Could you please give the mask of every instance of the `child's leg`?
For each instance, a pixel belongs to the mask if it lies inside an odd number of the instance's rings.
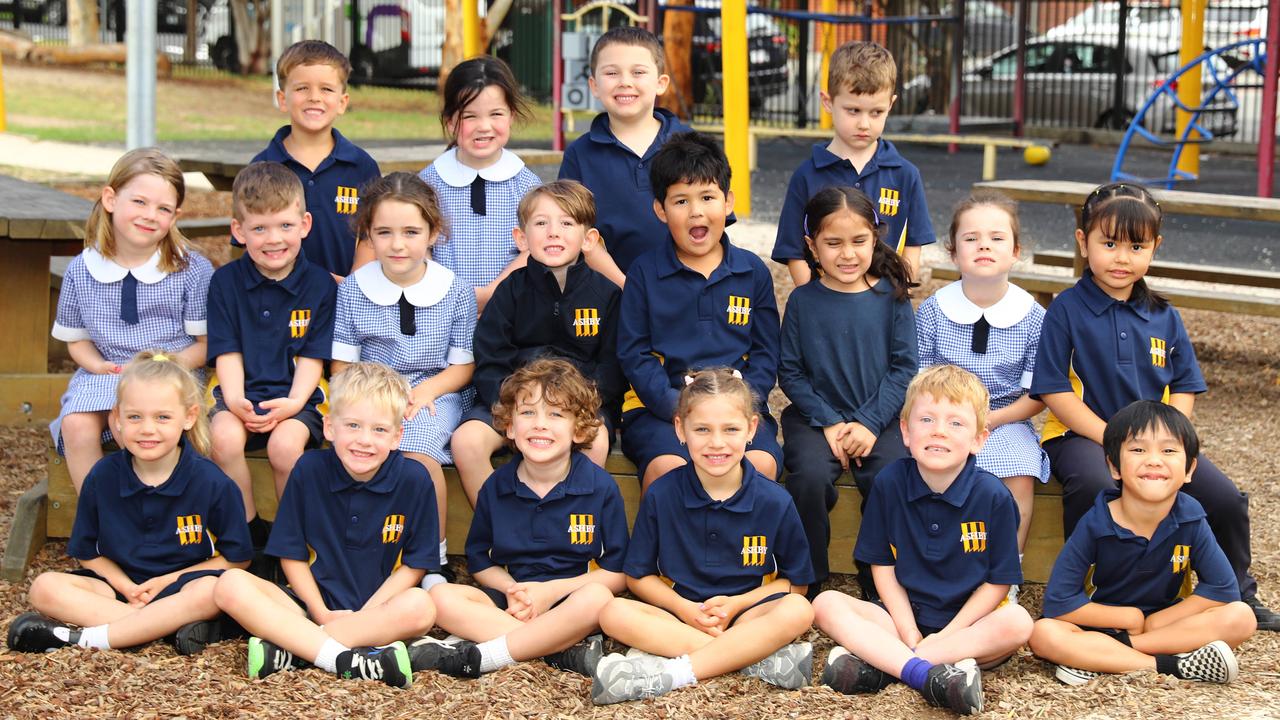
[[[222,575],[215,586],[214,597],[217,606],[241,624],[250,634],[267,639],[299,657],[313,663],[324,641],[331,639],[330,635],[310,620],[303,609],[278,586],[242,570],[232,569]]]
[[[1247,601],[1257,595],[1257,582],[1249,572],[1251,561],[1251,543],[1248,499],[1233,482],[1207,457],[1202,452],[1197,458],[1196,467],[1189,483],[1181,489],[1199,502],[1205,510],[1210,527],[1236,575],[1241,598]]]
[[[503,446],[503,438],[489,423],[478,420],[469,420],[461,424],[453,433],[450,445],[455,465],[458,471],[462,487],[470,505],[474,508],[480,489],[493,471],[492,455]]]
[[[214,589],[218,578],[207,576],[186,583],[178,592],[153,601],[123,617],[108,623],[108,641],[112,647],[133,647],[168,636],[190,622],[213,619],[221,612],[214,601]]]
[[[294,418],[290,418],[279,423],[271,433],[267,443],[268,458],[272,468],[277,500],[282,496],[289,476],[311,437],[311,431],[304,423]]]
[[[1238,601],[1197,611],[1194,607],[1185,602],[1177,604],[1148,616],[1144,633],[1131,637],[1134,649],[1149,655],[1161,653],[1170,654],[1190,651],[1216,640],[1223,640],[1233,648],[1237,647],[1254,633],[1256,624],[1253,610],[1247,604]]]
[[[766,477],[773,479],[778,479],[778,464],[771,453],[761,450],[749,450],[744,454],[758,472]]]
[[[980,666],[987,666],[1003,660],[1027,642],[1032,632],[1033,622],[1026,610],[1017,604],[1008,603],[997,608],[968,627],[953,632],[943,637],[927,638],[914,650],[917,656],[933,664],[952,663],[967,658],[974,658]]]
[[[1035,622],[1030,644],[1032,651],[1039,657],[1057,664],[1089,671],[1111,673],[1122,673],[1146,669],[1154,670],[1156,666],[1155,658],[1125,644],[1105,633],[1086,630],[1071,623],[1050,618],[1043,618]]]
[[[621,437],[623,454],[644,471],[640,475],[642,495],[648,487],[661,476],[687,463],[688,459],[687,449],[679,440],[671,422],[657,418],[646,410],[640,409],[624,414]]]
[[[810,426],[795,406],[790,406],[781,413],[784,438],[785,466],[788,474],[784,487],[791,496],[798,512],[806,534],[816,580],[812,588],[820,587],[829,575],[828,551],[831,529],[830,513],[838,500],[838,491],[835,485],[843,471],[839,461],[831,451],[821,430]]]
[[[1080,519],[1093,505],[1096,497],[1102,490],[1116,487],[1116,482],[1110,474],[1101,445],[1081,436],[1072,435],[1053,439],[1045,443],[1043,448],[1048,455],[1053,472],[1063,487],[1063,513],[1064,539],[1071,535]]]
[[[115,591],[110,585],[101,579],[58,572],[44,572],[32,582],[28,596],[29,603],[38,611],[58,621],[84,627],[111,623],[133,613],[136,609],[124,602],[117,600]]]
[[[107,428],[108,412],[84,412],[82,413],[71,413],[62,418],[60,429],[68,473],[78,496],[85,477],[96,463],[103,457],[101,433]]]
[[[687,654],[708,644],[713,640],[712,636],[685,624],[672,614],[662,609],[638,601],[622,598],[614,598],[602,610],[599,617],[600,627],[606,634],[624,644],[651,653],[671,657]]]
[[[764,476],[774,480],[778,480],[784,461],[783,451],[778,442],[778,426],[774,417],[766,410],[760,414],[760,420],[753,438],[749,441],[746,456],[756,470]]]
[[[411,452],[405,452],[405,456],[419,462],[427,469],[433,483],[436,497],[441,538],[443,544],[446,535],[447,503],[447,487],[442,467],[438,461],[423,453]],[[441,563],[446,560],[442,556]]]
[[[1033,510],[1034,490],[1036,479],[1030,476],[1015,476],[1003,478],[1003,482],[1007,486],[1014,498],[1020,515],[1020,520],[1017,533],[1019,555],[1024,552],[1028,537]]]
[[[598,429],[590,447],[584,450],[587,457],[600,467],[604,468],[610,449],[610,433],[607,425],[602,424]]]
[[[257,514],[252,489],[252,480],[245,456],[245,449],[248,438],[248,432],[240,419],[227,409],[215,414],[210,424],[211,444],[211,458],[239,487],[245,507],[246,520],[252,520]]]
[[[660,455],[652,460],[646,467],[642,480],[642,494],[660,477],[673,470],[688,463],[685,459],[677,455]]]
[[[915,656],[911,649],[900,640],[890,614],[878,605],[857,599],[836,591],[827,591],[820,594],[813,602],[816,626],[845,648],[875,667],[896,677],[900,677],[904,665]]]
[[[539,658],[567,648],[580,641],[598,627],[600,611],[614,598],[612,592],[600,583],[589,583],[570,594],[559,604],[529,621],[523,623],[497,607],[483,591],[474,587],[451,584],[438,585],[430,591],[437,610],[437,624],[448,632],[476,642],[485,642],[505,637],[511,659],[521,661]]]
[[[434,605],[428,592],[418,587],[412,587],[402,591],[381,604],[344,615],[324,626],[323,630],[334,639],[349,647],[379,646],[408,638],[418,637],[428,632],[434,624],[436,613]]]
[[[140,607],[135,607],[116,599],[114,590],[105,582],[99,579],[62,573],[44,573],[33,582],[29,596],[31,604],[39,611],[59,621],[86,628],[106,625],[106,642],[113,648],[133,647],[167,636],[189,622],[217,617],[218,609],[213,600],[215,577],[202,577],[185,584],[179,592],[160,598]]]

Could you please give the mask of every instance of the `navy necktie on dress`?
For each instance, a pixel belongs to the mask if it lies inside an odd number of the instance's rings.
[[[985,354],[987,351],[989,332],[991,327],[985,316],[980,316],[976,323],[974,324],[971,348],[972,352],[981,354]]]
[[[131,273],[127,273],[123,279],[121,291],[120,319],[127,324],[134,325],[139,323],[137,304],[137,280]]]
[[[471,191],[470,200],[471,207],[474,213],[482,216],[486,215],[485,179],[478,174],[472,182],[470,187]]]
[[[398,302],[399,311],[400,331],[403,335],[412,336],[416,334],[415,312],[416,310],[415,306],[408,300],[406,295],[402,292],[401,297]]]

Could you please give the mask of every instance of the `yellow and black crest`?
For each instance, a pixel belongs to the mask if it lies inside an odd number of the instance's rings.
[[[311,319],[311,309],[298,309],[292,311],[289,324],[291,338],[300,338],[305,336]]]
[[[393,544],[399,542],[402,537],[405,526],[405,516],[400,514],[387,515],[384,521],[384,526],[382,530],[382,540],[383,544]]]
[[[1167,359],[1166,340],[1154,337],[1150,337],[1150,351],[1152,364],[1156,367],[1165,367]]]
[[[743,536],[742,549],[742,561],[744,567],[759,566],[764,566],[768,553],[768,545],[766,536]]]
[[[568,530],[571,544],[578,545],[591,545],[594,541],[594,533],[595,529],[594,518],[593,514],[570,514]]]
[[[335,209],[338,214],[355,214],[358,208],[359,198],[357,188],[338,185],[335,198]]]
[[[576,308],[574,311],[574,317],[573,326],[576,337],[590,337],[597,336],[599,332],[600,322],[599,312],[597,308]]]
[[[1184,545],[1180,544],[1174,546],[1170,561],[1171,563],[1171,571],[1174,575],[1183,573],[1189,569],[1190,561],[1190,545]]]
[[[986,548],[987,533],[984,521],[975,521],[971,522],[961,522],[961,528],[962,534],[961,539],[965,553],[978,552],[985,552]]]
[[[900,204],[900,191],[895,189],[887,188],[881,188],[879,198],[878,207],[878,211],[881,216],[888,217],[897,216]]]
[[[749,297],[729,295],[728,304],[726,310],[729,324],[744,326],[748,324],[751,310]]]
[[[186,545],[199,544],[202,540],[203,531],[202,518],[198,513],[193,515],[181,515],[176,518],[176,534],[181,545]]]

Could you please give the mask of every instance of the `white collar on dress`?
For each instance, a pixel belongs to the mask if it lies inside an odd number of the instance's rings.
[[[101,283],[113,283],[123,280],[125,276],[131,274],[140,282],[147,284],[153,284],[165,278],[169,274],[158,267],[162,256],[158,250],[143,265],[131,269],[123,267],[113,260],[107,258],[94,248],[86,248],[82,254],[84,264],[94,279]]]
[[[390,306],[398,303],[402,293],[416,307],[429,307],[440,301],[447,293],[454,279],[454,273],[447,268],[431,260],[426,260],[427,270],[422,279],[410,287],[402,288],[387,278],[379,261],[371,262],[356,270],[352,275],[363,294],[374,303],[383,306]]]
[[[465,187],[470,185],[478,175],[491,182],[502,182],[515,177],[525,166],[524,162],[516,155],[504,148],[497,162],[485,168],[477,170],[461,163],[457,157],[457,147],[448,150],[432,162],[443,181],[454,187]]]
[[[969,325],[973,324],[984,315],[990,325],[997,328],[1008,328],[1014,326],[1026,316],[1035,300],[1031,295],[1017,285],[1010,283],[1003,298],[989,308],[981,308],[970,301],[963,293],[961,281],[955,281],[938,290],[935,294],[940,308],[945,316],[955,323]]]

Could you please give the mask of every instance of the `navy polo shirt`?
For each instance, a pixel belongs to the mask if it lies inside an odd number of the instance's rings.
[[[1055,298],[1046,312],[1029,395],[1037,400],[1044,394],[1072,392],[1105,422],[1126,405],[1138,400],[1166,400],[1171,393],[1200,393],[1208,390],[1178,311],[1168,304],[1162,308],[1151,308],[1114,300],[1098,286],[1087,268],[1081,280]],[[1066,434],[1067,428],[1050,412],[1041,439],[1046,440]]]
[[[625,573],[635,579],[655,574],[667,580],[678,594],[691,601],[700,602],[718,595],[738,596],[782,577],[796,585],[809,585],[815,581],[804,528],[790,495],[778,484],[760,474],[744,459],[742,487],[724,502],[710,499],[692,465],[685,465],[660,477],[645,493],[638,512],[624,566]]]
[[[354,260],[356,240],[351,223],[355,216],[364,186],[381,175],[378,165],[369,154],[345,138],[336,128],[332,129],[334,149],[313,171],[293,158],[284,147],[284,140],[291,132],[291,126],[287,125],[279,129],[267,147],[253,158],[253,162],[266,161],[280,162],[297,174],[304,188],[306,209],[312,216],[312,227],[303,244],[303,249],[309,259],[334,274],[344,276],[350,274]]]
[[[81,490],[67,554],[81,561],[104,557],[116,563],[135,584],[188,567],[220,555],[232,563],[251,561],[253,552],[239,489],[218,467],[183,441],[178,462],[168,480],[156,487],[145,485],[135,474],[130,453],[125,449],[111,454],[96,463],[87,476]]]
[[[306,451],[297,462],[287,484],[265,552],[283,559],[307,561],[327,608],[359,610],[400,565],[431,571],[439,569],[439,530],[434,488],[424,465],[393,450],[373,478],[365,482],[353,480],[332,448]]]
[[[541,498],[517,477],[517,468],[522,461],[519,456],[496,470],[481,488],[466,543],[467,567],[472,574],[500,565],[517,581],[543,581],[577,577],[597,568],[621,573],[627,545],[627,520],[621,495],[614,477],[579,452],[573,452],[568,476]]]
[[[871,565],[894,566],[896,579],[906,591],[918,624],[945,628],[977,588],[984,584],[1019,584],[1023,581],[1017,542],[1019,513],[1012,495],[1000,479],[977,467],[971,455],[958,476],[942,494],[933,492],[920,475],[914,458],[902,458],[885,467],[874,480],[855,547],[854,558]]]
[[[778,229],[772,259],[784,264],[790,260],[804,258],[804,210],[809,200],[821,190],[835,186],[850,186],[860,190],[871,200],[882,222],[889,224],[883,240],[900,253],[904,246],[921,246],[937,242],[928,211],[923,183],[916,167],[900,155],[892,143],[881,138],[875,153],[860,174],[855,171],[851,162],[830,152],[824,144],[814,144],[811,156],[795,172],[790,180],[778,223]]]
[[[288,396],[292,385],[296,357],[331,360],[336,291],[337,286],[328,272],[300,255],[292,271],[283,280],[277,281],[264,277],[247,254],[215,271],[209,286],[208,364],[216,367],[216,358],[226,353],[241,353],[245,374],[245,397],[254,403]],[[312,405],[323,402],[323,393],[318,387],[309,400]],[[215,386],[214,391],[221,398],[221,389]]]
[[[1193,593],[1210,600],[1226,603],[1241,600],[1236,577],[1207,522],[1206,514],[1200,503],[1185,493],[1179,492],[1169,513],[1159,524],[1149,540],[1114,522],[1108,503],[1121,495],[1120,489],[1109,489],[1098,494],[1093,506],[1083,517],[1057,557],[1044,596],[1043,613],[1044,617],[1059,617],[1092,602],[1114,606],[1136,607],[1148,614],[1166,608],[1192,593],[1192,572],[1198,577]]]
[[[662,247],[639,258],[632,266],[622,296],[618,338],[618,359],[632,388],[623,401],[623,413],[644,406],[655,416],[670,422],[687,371],[724,365],[739,370],[763,402],[775,385],[780,347],[780,324],[771,273],[757,255],[733,246],[725,235],[721,240],[725,256],[708,278],[679,262],[670,234]]]

